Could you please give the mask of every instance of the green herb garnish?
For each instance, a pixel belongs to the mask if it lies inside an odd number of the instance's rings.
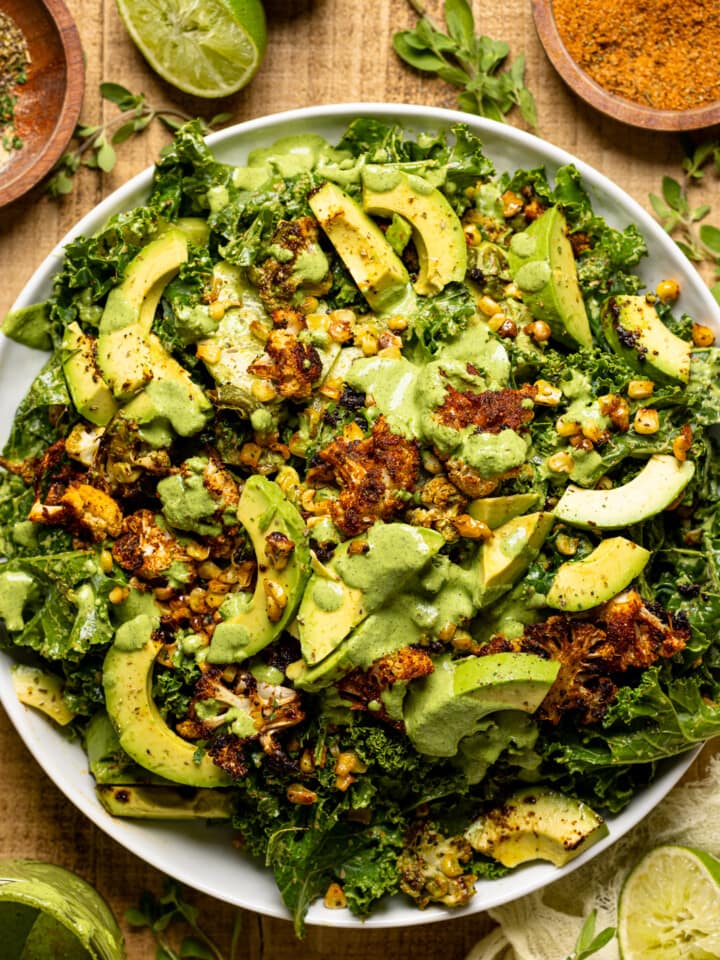
[[[527,124],[534,128],[538,124],[534,98],[524,83],[525,59],[523,55],[517,56],[511,64],[506,65],[510,49],[507,43],[477,34],[473,14],[467,0],[446,0],[444,10],[447,33],[443,32],[430,18],[420,0],[407,0],[420,17],[415,29],[394,33],[393,45],[396,52],[406,63],[418,70],[436,75],[460,89],[458,108],[464,111],[501,121],[516,105]]]

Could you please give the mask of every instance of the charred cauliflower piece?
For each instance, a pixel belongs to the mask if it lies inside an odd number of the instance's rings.
[[[600,721],[616,698],[620,675],[630,670],[648,668],[660,659],[671,657],[685,647],[690,637],[689,627],[682,617],[674,617],[657,605],[645,603],[636,591],[627,591],[592,612],[592,619],[559,615],[529,626],[520,640],[508,641],[502,637],[495,637],[482,650],[483,654],[513,649],[537,654],[561,662],[560,672],[538,711],[538,717],[557,725],[565,714],[572,713],[580,723],[588,724]]]
[[[398,860],[398,869],[401,889],[416,902],[417,907],[423,909],[431,903],[441,903],[448,906],[458,907],[467,904],[474,894],[476,876],[464,870],[472,855],[472,849],[468,841],[462,836],[447,838],[438,833],[429,823],[423,823],[411,832],[407,839],[405,847]]]
[[[300,341],[295,333],[287,329],[277,328],[271,332],[265,345],[266,354],[251,363],[247,371],[255,376],[272,381],[283,398],[293,400],[305,400],[311,397],[314,384],[318,381],[322,374],[322,363],[319,355],[314,346]]]
[[[435,668],[429,653],[414,647],[404,647],[395,653],[380,658],[367,670],[357,668],[346,675],[336,685],[341,697],[349,702],[351,709],[356,710],[372,711],[374,717],[390,724],[398,729],[405,729],[402,721],[393,719],[388,713],[382,699],[382,694],[398,683],[404,684],[414,679],[429,675]]]
[[[287,687],[257,681],[249,671],[238,671],[232,680],[226,680],[224,671],[217,667],[209,667],[197,683],[187,719],[177,726],[178,734],[189,739],[211,740],[208,751],[216,763],[234,776],[243,775],[236,772],[244,765],[243,748],[249,741],[258,740],[264,752],[273,757],[283,757],[283,751],[275,738],[279,731],[297,725],[305,718],[298,692]]]
[[[250,277],[257,286],[261,298],[268,309],[272,310],[290,304],[298,294],[322,296],[329,291],[332,281],[328,261],[319,244],[319,225],[312,216],[304,216],[290,221],[280,221],[272,238],[271,245],[272,255],[250,271]]]
[[[115,561],[124,569],[145,580],[153,580],[163,576],[174,563],[192,563],[191,559],[174,535],[164,528],[158,525],[154,512],[148,509],[142,509],[125,518],[120,534],[113,545],[112,553]]]
[[[338,438],[318,453],[323,466],[310,471],[307,478],[310,484],[331,482],[342,488],[341,496],[330,502],[330,511],[334,524],[348,537],[356,536],[366,530],[378,519],[389,520],[406,505],[406,501],[402,494],[412,492],[418,480],[420,464],[420,453],[416,442],[394,434],[389,429],[383,416],[374,423],[370,437],[359,439]]]
[[[55,492],[50,502],[44,504],[36,499],[29,514],[29,519],[34,522],[62,526],[84,536],[88,536],[95,542],[99,542],[109,537],[117,537],[121,531],[123,520],[122,512],[116,502],[105,492],[86,483],[71,481],[70,485],[59,495]]]

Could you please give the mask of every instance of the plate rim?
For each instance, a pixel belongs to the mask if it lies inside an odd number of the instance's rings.
[[[283,111],[248,120],[216,132],[205,139],[213,150],[249,137],[301,122],[314,132],[313,125],[323,121],[339,127],[355,117],[365,116],[396,121],[406,128],[416,122],[426,129],[442,129],[463,122],[482,139],[484,134],[543,155],[545,164],[554,168],[571,162],[577,167],[589,192],[603,191],[610,200],[620,199],[623,208],[647,240],[647,231],[672,260],[681,256],[675,245],[637,201],[597,169],[562,148],[520,129],[445,108],[389,102],[346,102]],[[345,910],[336,911],[324,909],[321,902],[311,906],[306,922],[312,925],[351,929],[409,926],[474,915],[535,891],[567,875],[611,845],[647,816],[684,774],[702,748],[702,744],[665,762],[665,768],[620,814],[609,818],[610,834],[562,869],[538,863],[515,869],[508,878],[483,882],[497,887],[504,879],[519,878],[518,890],[507,896],[475,898],[462,909],[431,907],[422,912],[403,900],[396,911],[388,907],[387,899],[367,920],[355,917]],[[198,881],[190,866],[184,871],[168,870],[159,854],[151,853],[142,841],[146,830],[123,830],[124,822],[113,819],[92,796],[78,795],[70,780],[56,777],[51,757],[42,755],[32,726],[46,730],[50,724],[16,700],[7,666],[14,661],[6,652],[0,652],[0,700],[19,736],[50,779],[92,823],[117,842],[161,872],[169,873],[190,887],[228,903],[272,917],[288,920],[288,912],[280,900],[259,905],[244,893],[218,891],[210,882]],[[152,165],[129,179],[88,212],[71,228],[34,271],[19,294],[12,309],[37,301],[48,288],[49,281],[60,265],[63,248],[72,238],[97,228],[114,212],[133,207],[152,184]],[[692,291],[719,330],[720,310],[689,261],[685,269]],[[0,343],[0,363],[9,344],[4,337]],[[248,856],[240,865],[246,868],[254,862]],[[251,148],[246,142],[237,149]],[[173,823],[173,833],[181,828]],[[262,872],[273,876],[264,866]]]

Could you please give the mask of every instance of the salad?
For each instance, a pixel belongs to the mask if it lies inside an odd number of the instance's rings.
[[[679,288],[671,277],[649,292],[634,271],[647,250],[635,225],[617,231],[595,213],[575,167],[561,167],[551,182],[542,168],[498,174],[467,126],[411,139],[397,126],[358,118],[335,146],[312,134],[286,137],[235,166],[218,162],[194,123],[181,128],[158,162],[147,202],[68,244],[49,300],[8,314],[5,335],[51,354],[18,409],[0,461],[0,642],[13,653],[17,695],[83,740],[99,800],[115,816],[230,821],[244,850],[271,868],[299,932],[314,899],[366,916],[381,898],[400,893],[417,904],[466,905],[478,879],[491,879],[537,857],[562,865],[605,834],[604,814],[620,811],[653,777],[659,763],[720,732],[718,472],[712,426],[720,421],[720,355],[709,329],[673,308]]]

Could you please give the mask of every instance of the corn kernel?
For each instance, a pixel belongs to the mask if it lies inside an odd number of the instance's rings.
[[[697,323],[693,323],[692,330],[692,336],[693,344],[698,347],[710,347],[715,341],[715,336],[711,328],[705,325]]]
[[[522,212],[524,205],[524,201],[521,196],[507,189],[502,195],[501,199],[503,206],[503,216],[508,219]]]
[[[659,282],[656,288],[655,292],[659,300],[663,303],[668,303],[673,302],[678,299],[680,292],[680,287],[678,282],[673,279],[666,279]]]
[[[343,890],[339,883],[333,882],[328,887],[323,899],[324,906],[328,909],[344,909],[347,905],[347,901]]]
[[[492,298],[484,294],[480,299],[477,304],[478,309],[486,316],[490,317],[502,311],[501,306]]]
[[[578,421],[568,420],[561,418],[555,422],[555,429],[559,436],[564,437],[570,437],[581,433],[581,425]]]
[[[268,618],[272,623],[276,623],[280,620],[287,605],[288,599],[287,593],[282,585],[269,579],[264,579],[263,585],[266,596],[266,611]]]
[[[263,380],[253,380],[251,384],[250,391],[254,399],[260,402],[269,402],[276,398],[277,392],[274,386],[271,382]]]
[[[223,303],[219,301],[215,301],[209,305],[208,311],[210,318],[214,321],[218,322],[224,318],[226,308]]]
[[[579,541],[577,537],[572,537],[561,532],[556,538],[555,545],[559,553],[565,556],[572,556],[576,554],[579,545]]]
[[[342,777],[352,773],[366,773],[367,767],[359,758],[355,752],[351,751],[345,751],[338,754],[335,764],[334,771],[337,776]]]
[[[359,346],[365,356],[369,356],[376,355],[378,351],[378,339],[376,335],[368,331],[362,334],[359,339]]]
[[[479,245],[482,241],[482,234],[476,224],[464,224],[464,234],[467,245],[471,247]]]
[[[658,410],[649,408],[641,408],[636,412],[633,424],[633,428],[636,433],[643,435],[651,435],[657,433],[660,427]]]
[[[488,325],[493,332],[498,332],[507,319],[506,315],[501,311],[487,318]]]
[[[559,451],[548,458],[547,463],[548,469],[556,473],[571,473],[574,467],[574,460],[572,456],[565,451]]]
[[[317,800],[317,794],[300,783],[292,783],[287,788],[286,795],[289,802],[300,805],[313,805]]]
[[[209,592],[205,598],[206,605],[211,609],[218,609],[222,604],[226,598],[224,593],[214,592]]]
[[[492,535],[492,531],[484,522],[476,520],[467,514],[462,514],[452,519],[452,523],[460,536],[470,539],[481,540],[488,540]]]
[[[685,461],[687,458],[687,454],[692,445],[693,439],[692,429],[689,424],[685,424],[682,428],[680,434],[674,438],[672,450],[675,457],[680,461]]]
[[[330,321],[328,328],[329,337],[336,342],[343,343],[352,339],[353,335],[355,320],[355,315],[353,311],[344,309],[334,311],[329,315]]]
[[[561,402],[562,396],[562,391],[547,381],[543,380],[537,380],[534,385],[536,392],[533,398],[535,404],[547,406],[556,406]]]
[[[122,587],[118,586],[113,588],[108,595],[108,599],[112,604],[117,605],[123,602],[129,595],[130,590],[126,587]]]
[[[107,550],[103,550],[100,555],[100,566],[102,571],[106,574],[112,573],[113,565],[113,560],[111,552]]]
[[[513,299],[522,300],[523,295],[521,289],[513,282],[508,283],[504,289],[504,293],[507,298]]]
[[[315,761],[312,749],[306,748],[303,752],[300,758],[299,765],[301,772],[307,775],[313,773],[315,769]]]
[[[583,437],[585,438],[594,444],[604,442],[607,438],[607,431],[603,429],[600,425],[592,421],[583,422],[581,429]]]
[[[307,296],[300,305],[301,312],[304,314],[310,314],[317,310],[319,303],[318,299],[313,296]]]
[[[206,560],[209,555],[209,546],[195,542],[190,542],[186,547],[186,551],[190,558],[195,560],[202,561]]]
[[[407,317],[400,315],[395,315],[388,318],[387,323],[387,327],[394,332],[402,332],[408,328],[409,322]]]
[[[544,321],[534,321],[524,326],[524,331],[538,343],[545,342],[550,339],[552,332],[550,326]]]
[[[197,346],[196,353],[197,357],[206,363],[213,364],[217,363],[220,359],[222,351],[218,344],[210,340],[200,342]]]
[[[239,454],[239,460],[243,465],[256,468],[262,455],[262,449],[258,444],[251,442],[246,442],[241,448]]]
[[[650,380],[638,380],[630,380],[627,389],[627,393],[629,398],[634,400],[645,399],[651,396],[654,391],[654,383]]]

